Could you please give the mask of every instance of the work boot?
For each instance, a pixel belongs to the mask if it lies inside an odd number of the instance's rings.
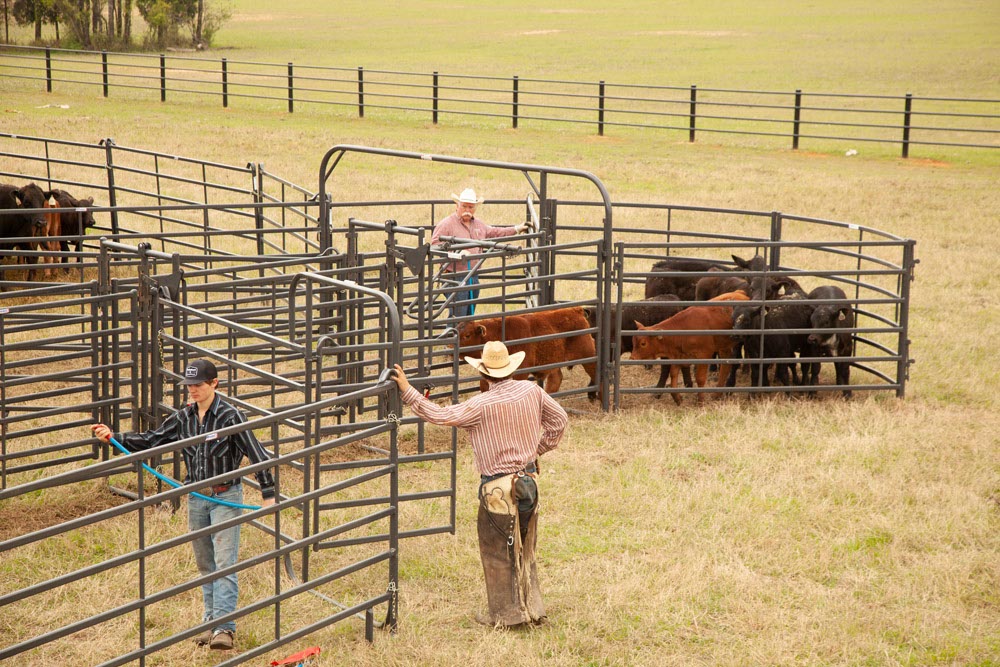
[[[213,630],[209,629],[193,637],[192,640],[196,645],[200,646],[204,646],[208,645],[211,641],[213,634]]]
[[[214,632],[209,645],[211,649],[222,650],[229,650],[233,649],[234,643],[234,633],[227,630]]]

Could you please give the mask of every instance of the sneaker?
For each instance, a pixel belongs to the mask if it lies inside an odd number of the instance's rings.
[[[213,634],[213,630],[206,630],[206,631],[195,636],[191,639],[199,646],[204,646],[208,645],[211,641]]]
[[[224,630],[215,632],[212,636],[209,645],[211,649],[222,650],[231,650],[234,645],[234,634],[232,631]]]

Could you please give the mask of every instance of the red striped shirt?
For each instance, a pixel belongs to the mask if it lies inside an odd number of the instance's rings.
[[[561,439],[568,421],[567,412],[534,382],[523,380],[507,380],[499,382],[490,382],[490,390],[459,404],[442,406],[427,399],[411,386],[402,395],[402,399],[418,416],[431,423],[462,428],[469,431],[476,467],[481,475],[493,475],[521,470],[540,455],[555,448]]]

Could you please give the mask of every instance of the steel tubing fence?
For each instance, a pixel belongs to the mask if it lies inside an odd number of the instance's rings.
[[[588,311],[590,327],[578,331],[595,337],[594,357],[537,366],[526,370],[570,372],[557,397],[572,410],[584,409],[583,394],[598,394],[603,410],[627,408],[665,393],[685,401],[697,393],[818,393],[833,401],[841,391],[891,392],[904,397],[909,367],[909,295],[915,267],[914,242],[866,226],[781,213],[613,201],[599,179],[585,171],[350,146],[333,147],[322,160],[315,194],[248,165],[246,169],[130,149],[0,135],[0,148],[13,158],[3,176],[97,193],[98,229],[75,239],[83,245],[74,251],[0,249],[0,505],[81,487],[129,498],[84,516],[0,531],[0,553],[11,562],[32,562],[46,543],[95,543],[127,521],[130,538],[84,562],[71,560],[56,574],[23,575],[0,590],[0,606],[13,627],[51,599],[72,599],[114,572],[132,582],[97,611],[52,623],[49,632],[0,646],[0,658],[50,656],[83,627],[139,628],[126,652],[97,659],[108,666],[156,655],[168,660],[179,643],[205,628],[195,623],[150,623],[204,583],[204,578],[149,579],[183,554],[191,535],[164,535],[145,509],[166,504],[177,510],[184,489],[167,489],[137,466],[144,459],[179,479],[181,443],[121,458],[86,434],[96,419],[131,430],[156,426],[184,398],[176,382],[189,359],[209,358],[219,365],[227,397],[244,412],[262,443],[274,453],[281,497],[277,507],[244,514],[254,555],[236,565],[257,591],[233,616],[274,630],[256,631],[261,642],[225,664],[244,662],[334,622],[361,616],[370,637],[377,608],[392,628],[397,601],[399,539],[454,531],[457,435],[432,443],[418,419],[403,414],[387,369],[400,362],[427,396],[451,402],[479,387],[462,365],[460,354],[476,354],[480,346],[460,348],[459,329],[466,323],[578,307]],[[668,257],[710,259],[723,271],[757,280],[792,279],[804,288],[837,285],[847,297],[814,302],[850,307],[852,355],[838,358],[855,372],[848,382],[768,387],[739,375],[734,387],[652,387],[655,376],[622,352],[624,339],[645,336],[622,312],[643,304],[646,282],[655,277],[708,278],[720,271],[681,272],[654,266]],[[442,279],[442,271],[470,241],[455,238],[431,248],[431,228],[450,203],[439,200],[349,201],[331,196],[340,175],[355,159],[402,160],[426,170],[443,165],[495,171],[527,186],[528,198],[490,200],[490,218],[500,224],[531,223],[528,234],[478,243],[480,288],[475,315],[452,317],[450,306],[465,298],[461,287]],[[67,258],[70,269],[33,281],[15,257],[33,254],[38,260]],[[828,364],[830,357],[759,357],[740,361],[759,368],[781,363]],[[573,177],[596,189],[593,199],[559,199],[559,187]],[[727,360],[676,357],[651,364],[702,367]],[[737,269],[735,257],[762,257],[760,270]],[[804,331],[756,328],[744,336],[797,335]],[[568,366],[594,362],[597,370],[589,381]],[[528,340],[546,346],[560,334],[539,334]],[[97,174],[100,158],[109,155],[106,178]],[[304,611],[313,597],[322,601],[321,612]],[[748,305],[775,306],[763,296]],[[400,443],[401,427],[416,435]],[[388,221],[370,214],[394,210]]]
[[[100,88],[104,97],[112,95],[141,100],[181,97],[215,98],[224,108],[236,100],[245,106],[281,104],[290,113],[307,105],[337,108],[364,117],[369,111],[429,115],[435,125],[445,115],[473,122],[506,121],[513,129],[530,122],[581,125],[603,136],[608,130],[632,128],[683,133],[692,143],[701,135],[756,137],[770,145],[798,149],[807,142],[816,148],[879,144],[899,146],[900,156],[908,157],[913,147],[1000,149],[1000,100],[881,94],[847,94],[818,91],[761,91],[685,86],[667,86],[505,77],[312,66],[196,58],[184,56],[81,51],[25,46],[0,47],[0,77],[42,82],[49,93],[55,89]]]

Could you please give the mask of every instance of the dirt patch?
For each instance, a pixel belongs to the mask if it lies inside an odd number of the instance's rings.
[[[13,499],[6,503],[0,504],[0,541],[23,535],[113,507],[129,501],[125,498],[114,494],[104,485],[85,483],[74,487],[48,491],[38,495]]]
[[[952,164],[944,161],[927,158],[905,158],[907,159],[900,158],[903,163],[912,166],[938,167],[941,168],[950,168]]]

